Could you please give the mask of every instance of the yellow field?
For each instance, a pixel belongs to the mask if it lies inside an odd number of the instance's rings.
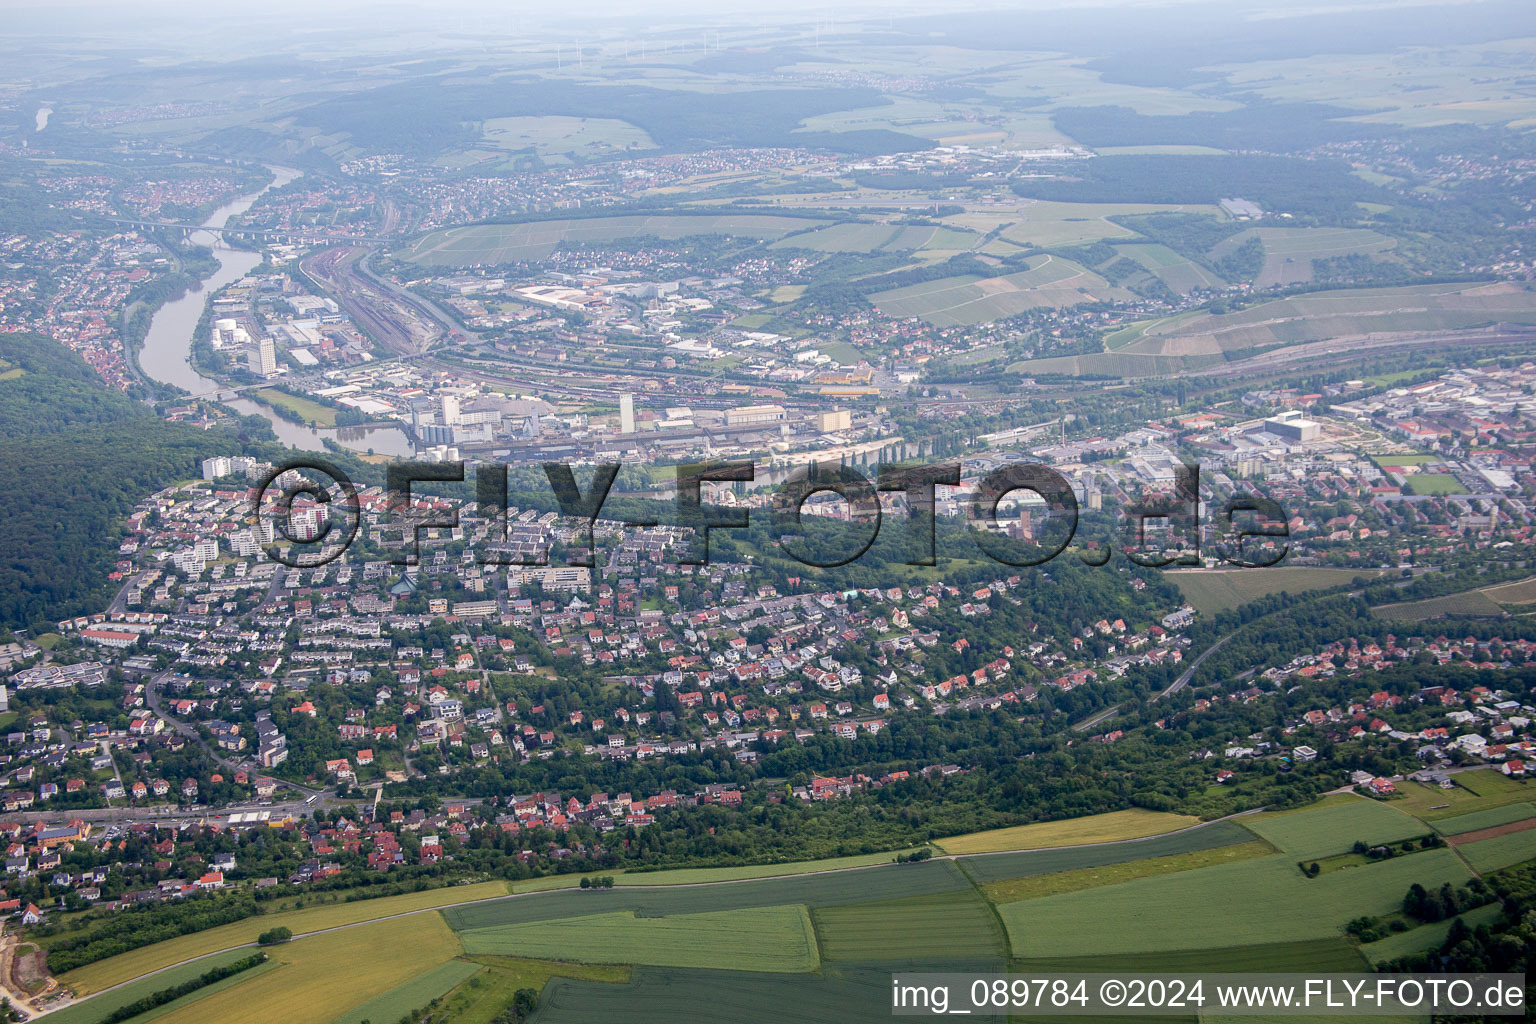
[[[157,1019],[164,1024],[269,1024],[274,1021],[330,1022],[349,1009],[457,956],[461,951],[457,938],[438,914],[421,914],[302,939],[269,950],[282,967]]]
[[[934,842],[947,854],[969,854],[1059,847],[1108,842],[1158,835],[1198,824],[1198,817],[1138,809],[1131,809],[1080,818],[1018,826],[938,840]]]
[[[255,941],[259,933],[282,924],[298,934],[395,915],[508,894],[507,883],[498,881],[466,886],[455,886],[370,900],[332,904],[263,915],[148,946],[90,964],[60,976],[60,981],[80,994],[93,992],[195,957]],[[404,920],[422,922],[436,915],[421,915]],[[275,976],[287,976],[287,970],[274,972]]]

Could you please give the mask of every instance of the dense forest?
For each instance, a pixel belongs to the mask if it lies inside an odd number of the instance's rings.
[[[0,335],[0,358],[23,372],[0,381],[0,439],[7,451],[0,463],[0,504],[7,528],[0,532],[0,568],[10,581],[0,596],[0,623],[13,626],[41,624],[99,609],[108,595],[107,577],[121,540],[122,518],[147,494],[174,481],[199,476],[199,460],[220,454],[238,454],[244,445],[234,434],[163,422],[151,409],[107,388],[78,356],[44,336],[15,333]]]

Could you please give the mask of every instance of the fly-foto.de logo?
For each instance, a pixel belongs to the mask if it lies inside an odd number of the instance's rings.
[[[898,495],[906,511],[900,518],[899,548],[906,566],[936,566],[937,491],[961,488],[961,465],[957,462],[881,466],[873,479],[846,464],[816,463],[799,467],[773,489],[766,508],[770,542],[808,568],[831,568],[849,564],[867,553],[885,526],[880,494]],[[992,561],[1015,567],[1038,566],[1069,552],[1089,565],[1105,565],[1114,553],[1110,544],[1074,544],[1080,515],[1071,481],[1049,466],[1021,461],[996,468],[979,478],[963,507],[975,546]],[[253,504],[269,558],[293,568],[317,567],[338,558],[356,540],[364,513],[358,489],[342,469],[324,460],[303,457],[274,467],[254,489]],[[1201,508],[1198,465],[1179,464],[1170,491],[1121,508],[1120,552],[1142,567],[1200,565]],[[751,484],[757,475],[751,460],[677,464],[672,512],[665,525],[682,530],[683,542],[674,548],[675,565],[708,565],[711,531],[750,529],[752,510],[705,503],[705,484]],[[1259,494],[1243,494],[1208,512],[1218,555],[1231,565],[1250,568],[1276,565],[1288,552],[1288,516],[1276,502]],[[412,485],[465,482],[465,462],[397,463],[387,467],[382,514],[387,526],[404,530],[405,543],[391,561],[400,565],[416,565],[420,530],[459,528],[459,510],[450,506],[422,508]],[[583,489],[571,464],[545,463],[542,468],[560,515],[581,525],[578,542],[587,550],[569,564],[592,566],[595,553],[593,527],[601,517],[637,528],[655,528],[661,521],[603,511],[621,464],[596,463]],[[481,462],[473,471],[478,518],[490,524],[490,541],[476,559],[485,566],[547,566],[547,552],[530,561],[509,551],[508,466]],[[807,537],[807,503],[819,494],[840,497],[848,508],[833,539],[812,543]],[[1149,546],[1153,534],[1164,542]]]

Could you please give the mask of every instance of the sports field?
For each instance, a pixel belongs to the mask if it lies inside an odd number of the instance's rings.
[[[445,229],[431,233],[395,253],[396,257],[431,266],[496,265],[509,262],[542,260],[562,243],[599,243],[634,237],[675,239],[697,235],[730,235],[773,240],[793,231],[816,226],[822,222],[804,218],[749,214],[697,215],[673,215],[604,217],[548,220],[511,224],[488,224]]]
[[[947,854],[971,854],[1101,843],[1157,835],[1198,824],[1198,819],[1192,816],[1136,809],[1127,810],[1058,821],[1045,822],[952,837],[935,842]]]

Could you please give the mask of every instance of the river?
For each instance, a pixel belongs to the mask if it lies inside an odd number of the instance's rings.
[[[189,362],[195,331],[210,295],[245,276],[262,261],[259,253],[223,247],[214,232],[193,232],[191,242],[211,247],[219,266],[196,290],[162,306],[154,315],[138,357],[139,367],[151,378],[200,396],[222,389],[221,383],[198,373]],[[313,428],[281,418],[268,406],[240,396],[223,403],[245,414],[258,415],[270,421],[278,440],[292,448],[321,451],[327,438],[355,451],[392,455],[410,455],[413,449],[402,427],[392,425],[363,427]],[[214,210],[201,225],[212,228],[223,227],[231,217],[244,213],[267,188],[280,187],[296,179],[302,173],[292,169],[269,166],[275,177],[267,187]]]

